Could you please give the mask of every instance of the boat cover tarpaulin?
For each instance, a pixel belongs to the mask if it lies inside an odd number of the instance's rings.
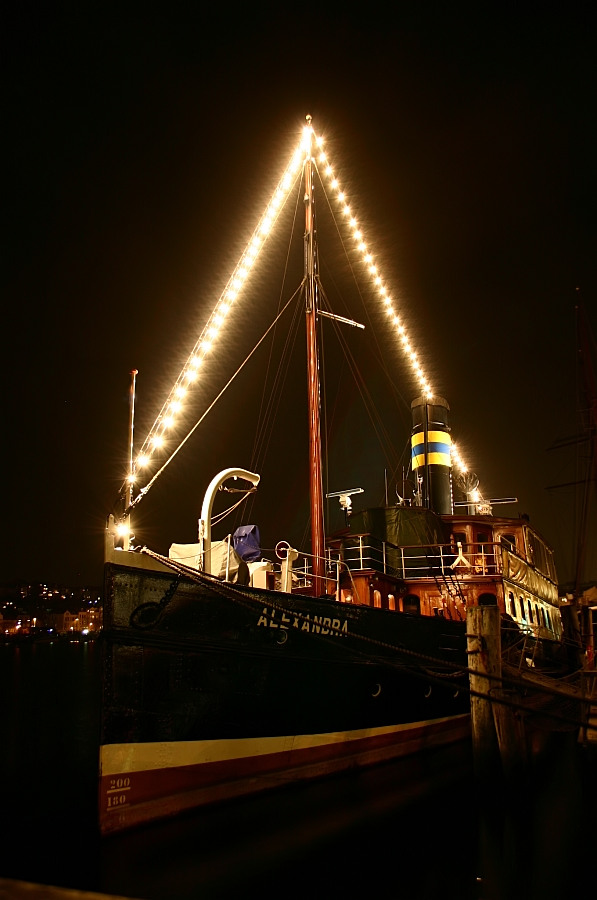
[[[422,507],[406,507],[394,506],[366,509],[352,514],[350,521],[350,529],[353,534],[370,534],[380,540],[387,541],[397,546],[436,545],[449,542],[449,528],[435,512]]]
[[[176,543],[172,543],[169,549],[169,558],[180,562],[189,567],[197,569],[201,569],[202,549],[202,545],[199,543],[186,544]]]

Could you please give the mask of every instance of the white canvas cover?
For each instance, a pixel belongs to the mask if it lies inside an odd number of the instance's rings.
[[[201,557],[201,545],[197,543],[190,544],[172,543],[169,549],[169,558],[176,560],[189,567],[199,569]]]
[[[211,573],[217,577],[233,582],[248,583],[248,565],[242,561],[230,543],[230,535],[227,539],[211,543]],[[200,543],[186,544],[172,543],[169,549],[169,558],[177,561],[191,568],[201,570],[201,547]]]

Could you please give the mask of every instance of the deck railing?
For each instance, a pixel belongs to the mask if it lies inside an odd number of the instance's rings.
[[[438,544],[401,546],[376,538],[371,533],[346,537],[332,549],[332,556],[338,555],[351,571],[370,569],[402,579],[409,578],[478,575],[494,576],[502,571],[501,545],[497,543],[471,544]]]

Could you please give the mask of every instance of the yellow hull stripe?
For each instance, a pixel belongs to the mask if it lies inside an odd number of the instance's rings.
[[[193,741],[105,744],[100,749],[101,776],[110,776],[189,765],[205,764],[312,748],[336,744],[344,744],[358,740],[401,732],[454,719],[454,716],[399,725],[342,732],[308,735]]]

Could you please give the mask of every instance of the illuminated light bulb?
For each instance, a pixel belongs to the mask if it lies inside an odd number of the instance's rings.
[[[350,227],[352,228],[356,228],[358,223],[355,217],[352,217],[349,222]]]
[[[129,528],[127,524],[123,523],[119,523],[116,527],[116,532],[119,537],[124,537],[128,536],[129,532]]]
[[[190,368],[185,372],[184,377],[188,382],[192,382],[196,380],[198,376],[196,371]]]
[[[167,416],[163,418],[162,423],[164,430],[168,429],[173,426],[174,420],[173,416]]]
[[[178,385],[175,390],[175,392],[176,396],[180,397],[184,397],[185,396],[187,392],[185,388],[181,385]]]
[[[333,175],[333,171],[332,167],[328,165],[325,170],[325,173],[328,178],[329,178]]]
[[[335,190],[338,189],[339,185],[338,179],[334,178],[331,183],[331,187]]]
[[[232,303],[236,300],[238,296],[237,292],[232,290],[228,290],[226,293],[226,298]]]
[[[353,238],[358,241],[362,239],[362,233],[359,229],[355,229],[353,233]]]
[[[212,326],[213,327],[208,328],[207,333],[212,342],[217,337],[219,332],[217,328]]]
[[[148,464],[149,460],[149,458],[145,455],[141,455],[137,458],[136,462],[136,466],[139,468],[143,468]]]
[[[345,199],[345,195],[344,192],[340,191],[338,195],[338,198],[339,202],[344,203]]]
[[[382,284],[382,280],[378,273],[374,280],[374,281],[377,286],[381,286]]]
[[[349,205],[345,205],[343,209],[344,216],[345,215],[350,215],[351,211],[351,209]]]
[[[161,448],[162,447],[164,442],[162,437],[159,435],[154,435],[151,441],[152,445],[157,449]]]
[[[136,477],[134,473],[132,473],[127,476],[127,482],[130,484],[134,484],[136,480]]]
[[[373,256],[369,253],[367,253],[364,257],[364,261],[367,263],[371,263],[373,260]]]
[[[189,365],[195,368],[199,368],[202,364],[202,360],[201,357],[195,356],[193,356],[190,361]]]
[[[180,411],[182,409],[182,405],[180,401],[175,400],[171,403],[169,409],[173,412],[171,413],[176,413]],[[171,423],[173,420],[172,418]]]
[[[316,145],[319,147],[323,146],[324,142],[324,138],[320,135],[316,137]]]
[[[362,242],[358,245],[358,249],[363,253],[367,250],[367,245],[363,242]]]
[[[248,274],[248,272],[244,267],[240,267],[238,270],[238,276],[244,280],[245,280]]]
[[[201,349],[204,354],[208,354],[211,350],[212,349],[212,345],[210,342],[205,340],[201,344]]]

